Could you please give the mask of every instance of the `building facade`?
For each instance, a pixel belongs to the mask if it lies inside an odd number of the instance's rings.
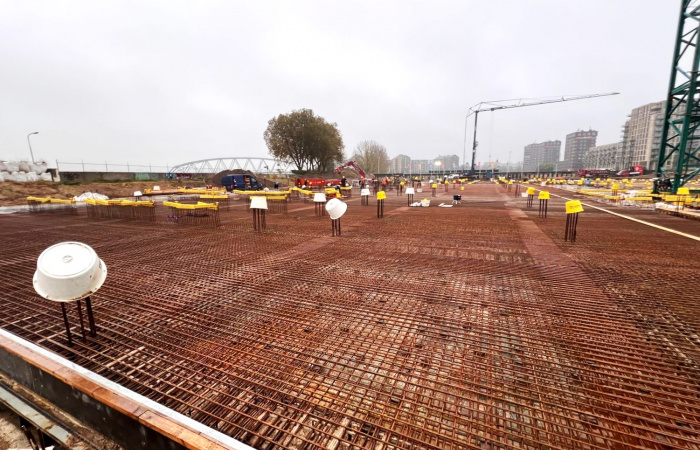
[[[459,161],[459,157],[456,155],[439,155],[433,163],[434,170],[438,170],[453,173],[460,169]]]
[[[535,143],[525,146],[524,151],[524,156],[522,170],[525,172],[537,172],[541,170],[547,171],[556,170],[559,163],[561,148],[561,141],[556,140],[539,143]]]
[[[665,100],[644,105],[633,109],[623,127],[623,167],[628,167],[634,165],[642,165],[645,171],[655,171],[658,163],[665,109]],[[675,157],[666,164],[666,169],[670,169],[675,163]]]
[[[431,160],[411,160],[410,165],[409,172],[413,174],[428,173],[431,167]]]
[[[597,135],[598,131],[589,129],[588,131],[577,131],[566,136],[565,150],[564,154],[563,169],[577,171],[584,168],[584,160],[586,152],[592,147],[596,146]]]
[[[411,158],[405,155],[400,154],[390,160],[390,173],[399,174],[408,173],[411,161]]]
[[[623,146],[623,142],[616,143],[592,147],[588,149],[584,157],[584,168],[589,169],[608,169],[621,170],[629,165],[624,163]]]

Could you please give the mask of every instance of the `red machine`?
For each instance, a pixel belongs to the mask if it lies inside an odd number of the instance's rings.
[[[618,172],[616,176],[634,176],[643,175],[644,171],[643,167],[640,165],[635,165],[631,167]]]
[[[350,168],[354,169],[361,177],[366,178],[373,178],[373,174],[368,174],[354,161],[348,161],[348,162],[336,168],[335,171],[339,173],[342,172],[343,169]]]
[[[330,182],[330,186],[340,185],[342,180],[336,179],[330,180],[311,178],[295,178],[294,183],[296,187],[300,188],[305,185],[307,188],[316,187],[327,187]]]

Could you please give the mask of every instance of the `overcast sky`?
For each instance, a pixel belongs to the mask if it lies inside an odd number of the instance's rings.
[[[1,0],[0,11],[0,159],[28,158],[27,133],[39,131],[31,140],[36,159],[74,161],[171,165],[199,159],[236,156],[269,157],[262,135],[271,117],[306,107],[339,126],[349,156],[359,141],[371,139],[383,144],[391,157],[402,153],[416,159],[464,153],[464,123],[469,107],[482,101],[528,97],[621,92],[617,96],[480,114],[477,161],[521,161],[525,144],[560,139],[578,129],[598,129],[598,145],[619,141],[624,120],[632,108],[665,98],[680,2],[663,0],[580,0],[328,1],[23,1]],[[467,157],[470,161],[472,125],[470,119]]]

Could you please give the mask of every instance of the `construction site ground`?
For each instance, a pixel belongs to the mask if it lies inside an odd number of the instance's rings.
[[[315,216],[313,203],[293,199],[286,214],[267,214],[265,232],[254,232],[246,201],[233,199],[229,209],[220,212],[220,225],[171,222],[167,208],[158,206],[154,222],[119,219],[88,219],[84,207],[75,215],[22,213],[0,216],[0,326],[124,386],[256,448],[394,449],[456,448],[700,448],[700,242],[584,206],[578,222],[576,243],[564,242],[565,200],[552,196],[546,220],[521,197],[494,182],[477,184],[416,194],[431,200],[431,207],[407,207],[407,198],[388,191],[383,218],[378,219],[375,197],[362,207],[357,189],[342,220],[342,236],[332,238],[330,218]],[[38,255],[49,245],[73,240],[90,244],[109,267],[106,283],[92,299],[99,336],[82,341],[74,306],[68,308],[75,343],[69,347],[59,305],[38,297],[31,285]],[[624,215],[700,237],[700,223],[644,209],[604,206]],[[436,207],[438,203],[451,204],[453,194],[463,194],[462,203],[451,208]],[[572,197],[574,193],[551,189],[551,193]]]

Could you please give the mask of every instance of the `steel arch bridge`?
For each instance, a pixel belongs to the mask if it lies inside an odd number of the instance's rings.
[[[173,174],[179,173],[202,174],[215,174],[225,170],[237,170],[235,169],[249,170],[256,173],[271,173],[281,171],[281,173],[287,173],[295,166],[291,163],[269,158],[239,157],[230,157],[228,158],[216,158],[193,161],[177,165],[171,168],[169,172]]]

